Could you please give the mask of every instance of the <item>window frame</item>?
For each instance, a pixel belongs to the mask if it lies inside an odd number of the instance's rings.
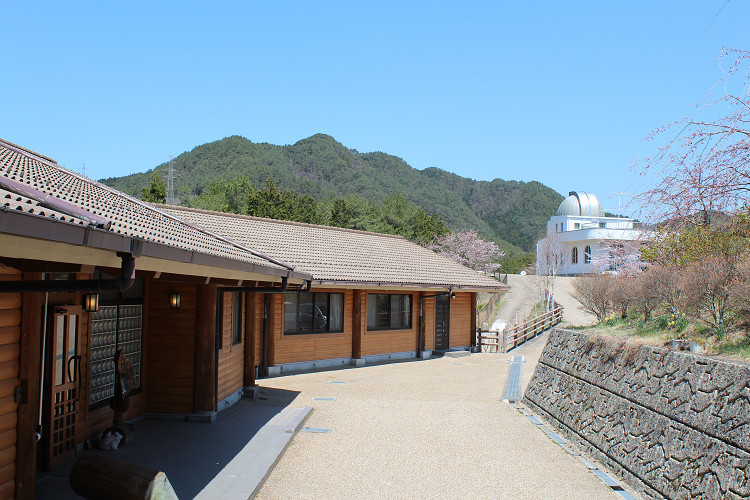
[[[339,334],[344,332],[345,324],[344,325],[345,307],[345,294],[337,292],[300,292],[293,294],[285,294],[288,295],[297,295],[295,319],[297,328],[293,330],[288,330],[286,322],[287,310],[287,303],[285,299],[284,304],[283,316],[284,318],[283,335],[306,335]],[[303,295],[310,295],[313,310],[319,306],[315,305],[321,303],[318,296],[326,296],[326,301],[327,313],[326,318],[327,330],[316,329],[316,319],[313,315],[312,322],[312,329],[300,329],[300,309],[301,302],[298,298]],[[340,308],[341,317],[338,322],[340,325],[340,329],[331,329],[331,325],[335,322],[331,321],[332,303],[332,296],[340,296],[341,303]]]
[[[412,294],[380,293],[367,293],[367,331],[383,331],[406,330],[411,330],[413,327],[413,314],[414,302]],[[394,327],[390,326],[392,321],[392,312],[391,308],[392,302],[391,298],[395,296],[400,297],[408,297],[409,304],[408,309],[408,326],[398,325],[400,326]],[[370,321],[370,316],[369,312],[370,306],[370,296],[379,297],[387,297],[388,311],[381,311],[377,309],[380,304],[380,298],[375,298],[376,310],[375,315],[376,319],[383,314],[387,314],[387,318],[388,327],[371,326]],[[402,315],[405,310],[402,309]]]
[[[586,264],[590,264],[591,262],[591,246],[587,245],[584,250],[584,263]]]
[[[578,264],[578,251],[577,247],[573,247],[571,255],[571,263],[574,264]]]

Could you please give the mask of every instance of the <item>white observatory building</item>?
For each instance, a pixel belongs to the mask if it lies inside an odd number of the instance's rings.
[[[629,218],[607,217],[597,198],[593,193],[581,192],[570,192],[568,197],[561,203],[555,215],[551,217],[547,224],[547,237],[537,242],[537,272],[543,275],[545,266],[541,259],[554,247],[556,253],[561,255],[563,261],[557,271],[558,275],[575,275],[613,271],[617,271],[616,259],[607,258],[616,248],[633,249],[625,242],[635,242],[643,240],[645,232],[634,227],[634,220]]]

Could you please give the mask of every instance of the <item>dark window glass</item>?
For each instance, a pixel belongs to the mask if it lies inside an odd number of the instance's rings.
[[[300,293],[285,295],[284,330],[285,334],[300,334],[338,332],[343,331],[343,294],[336,293],[332,294],[326,293]]]
[[[573,248],[571,258],[572,264],[577,264],[578,262],[578,252],[577,248]]]
[[[587,264],[591,262],[591,248],[590,246],[586,246],[585,248],[584,257],[584,262]]]
[[[406,329],[411,328],[411,295],[403,294],[368,294],[368,304],[367,325],[369,330],[398,329]]]

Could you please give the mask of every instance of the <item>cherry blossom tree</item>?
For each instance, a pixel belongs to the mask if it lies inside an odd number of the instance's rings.
[[[538,288],[541,300],[545,303],[545,312],[553,310],[555,301],[555,282],[560,270],[564,265],[568,252],[560,237],[559,233],[553,233],[539,241],[536,248],[537,252],[537,267],[536,271]]]
[[[493,242],[484,240],[479,237],[476,230],[461,232],[453,232],[439,238],[432,244],[427,247],[461,264],[476,270],[491,273],[501,266],[496,261],[505,254]]]
[[[655,175],[655,185],[637,197],[636,202],[647,210],[646,216],[654,220],[662,221],[666,219],[700,225],[706,223],[711,214],[717,212],[734,213],[747,201],[750,190],[750,51],[723,48],[717,60],[725,73],[709,95],[696,105],[694,112],[690,116],[653,131],[645,141],[656,142],[666,138],[666,145],[658,147],[653,154],[635,163],[634,170],[642,175]]]

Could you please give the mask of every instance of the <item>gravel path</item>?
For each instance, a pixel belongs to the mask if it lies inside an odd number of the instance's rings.
[[[439,358],[281,377],[262,381],[262,393],[273,399],[275,394],[300,391],[291,405],[315,407],[305,426],[331,432],[299,432],[258,495],[260,499],[305,498],[561,498],[594,499],[619,498],[575,458],[564,451],[510,404],[500,401],[511,356],[524,355],[529,363],[525,366],[521,384],[527,384],[546,338],[541,336],[509,354],[482,353],[460,358]],[[332,402],[315,398],[335,398]]]
[[[510,291],[505,294],[497,311],[493,324],[505,323],[511,326],[515,324],[517,319],[518,323],[524,322],[533,311],[535,304],[539,303],[541,299],[538,282],[539,278],[534,275],[508,275],[508,283],[511,287]],[[596,322],[595,316],[581,309],[579,304],[573,297],[572,277],[557,277],[555,281],[555,300],[564,307],[562,326],[580,326],[592,324]]]

